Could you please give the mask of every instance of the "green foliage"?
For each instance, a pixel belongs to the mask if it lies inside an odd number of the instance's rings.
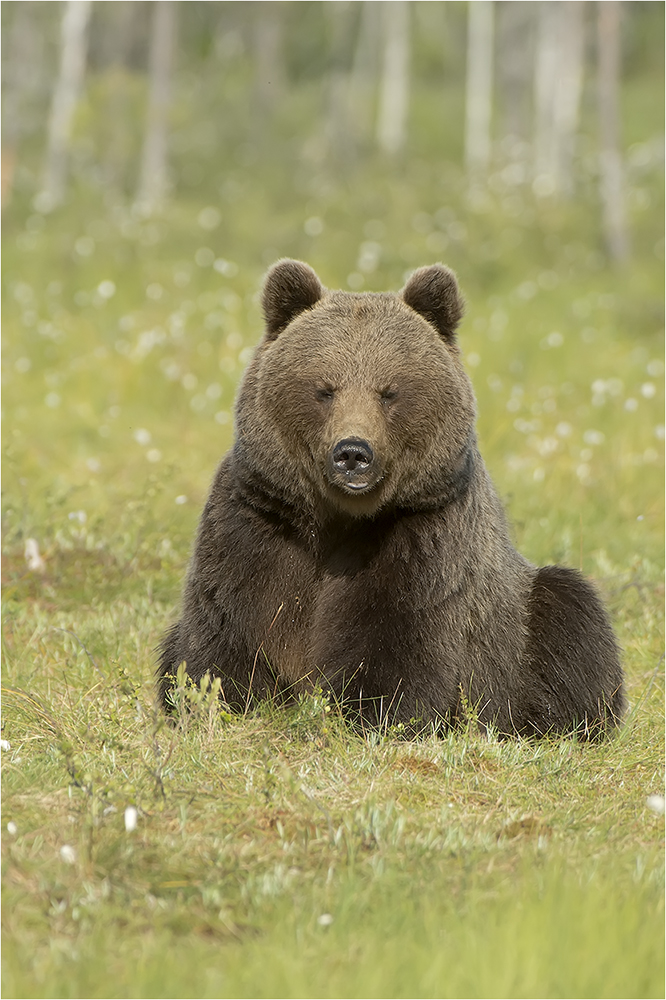
[[[633,58],[625,92],[632,260],[614,272],[603,255],[594,168],[581,156],[578,196],[571,202],[538,201],[497,166],[485,199],[469,204],[458,165],[462,114],[458,76],[441,86],[432,40],[416,83],[411,156],[392,165],[366,152],[341,168],[306,142],[321,94],[322,4],[293,4],[288,16],[309,26],[289,50],[294,86],[263,134],[248,134],[248,59],[230,54],[224,82],[207,62],[198,79],[187,66],[176,88],[175,135],[176,196],[160,216],[143,218],[126,201],[141,130],[143,80],[138,72],[115,80],[99,60],[78,125],[97,151],[77,161],[71,201],[48,217],[32,209],[39,150],[27,143],[4,224],[3,733],[4,995],[17,997],[280,996],[475,997],[649,997],[663,995],[663,793],[663,348],[662,343],[663,205],[655,58]],[[579,564],[606,596],[622,646],[631,710],[616,739],[591,747],[569,740],[500,742],[469,729],[443,737],[353,733],[322,692],[234,717],[221,710],[214,685],[193,686],[180,674],[172,723],[156,709],[153,682],[156,645],[173,615],[196,523],[216,463],[232,441],[233,393],[262,326],[257,296],[264,267],[286,254],[307,259],[329,286],[397,290],[409,268],[441,258],[457,270],[469,305],[459,338],[478,396],[481,448],[506,503],[519,548],[533,561]],[[119,159],[103,197],[93,164],[115,149]],[[189,25],[192,59],[207,54],[205,4],[200,26]],[[117,98],[129,119],[122,150],[109,110]],[[249,5],[223,4],[233,33]],[[633,21],[632,54],[645,52],[643,21]],[[36,540],[41,562],[26,562],[27,540]],[[459,5],[445,5],[455,33]]]
[[[581,746],[570,740],[501,743],[471,734],[421,740],[369,742],[348,732],[320,695],[301,699],[296,707],[240,718],[196,709],[182,726],[167,726],[153,708],[145,652],[134,679],[121,670],[101,676],[88,655],[68,632],[31,647],[46,692],[43,702],[17,688],[5,688],[6,734],[13,744],[5,757],[5,892],[5,992],[17,996],[624,996],[659,996],[662,973],[662,861],[659,843],[664,820],[645,807],[646,792],[659,788],[662,759],[657,747],[659,702],[654,686],[641,706],[618,739],[599,746]],[[128,806],[139,813],[136,830],[123,828]]]

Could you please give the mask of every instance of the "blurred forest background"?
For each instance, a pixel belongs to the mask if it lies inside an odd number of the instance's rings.
[[[663,996],[663,546],[664,4],[660,2],[402,2],[46,2],[2,2],[3,406],[3,993],[8,996]],[[482,741],[474,730],[416,743],[349,733],[322,697],[232,720],[194,691],[193,713],[172,731],[154,707],[155,648],[175,609],[196,524],[216,464],[233,440],[233,395],[262,330],[259,296],[263,271],[281,255],[306,259],[329,287],[398,291],[410,269],[442,259],[456,271],[468,304],[458,339],[478,397],[480,448],[506,504],[518,546],[534,563],[567,562],[593,577],[608,603],[623,652],[631,712],[617,739],[592,748],[573,741]]]
[[[206,198],[222,206],[242,200],[249,183],[260,181],[285,204],[290,198],[321,211],[339,187],[357,182],[359,169],[388,160],[398,178],[438,174],[441,193],[465,167],[472,205],[483,212],[486,189],[499,196],[524,195],[556,200],[586,195],[600,201],[608,251],[620,259],[628,253],[627,212],[647,206],[635,182],[661,161],[659,85],[663,59],[659,42],[664,12],[662,3],[576,2],[371,2],[95,2],[45,3],[26,1],[3,3],[3,199],[30,197],[36,212],[47,213],[83,188],[103,190],[107,206],[132,205],[135,215],[160,208],[168,198]],[[416,230],[446,229],[446,211],[436,220],[414,222]],[[382,216],[382,203],[369,196],[368,213]],[[651,105],[648,114],[636,115],[634,103],[643,99]],[[447,249],[443,241],[431,240],[433,253]],[[514,200],[513,216],[524,216]]]
[[[608,519],[618,515],[632,538],[648,484],[658,483],[663,423],[661,415],[663,257],[663,2],[566,2],[95,2],[2,3],[5,403],[13,418],[5,455],[22,497],[6,505],[6,542],[10,547],[40,532],[51,545],[72,492],[88,497],[87,546],[103,546],[90,521],[104,522],[112,489],[135,503],[147,475],[155,512],[188,537],[214,463],[229,444],[234,389],[262,328],[257,297],[263,270],[281,255],[307,259],[329,285],[357,290],[399,288],[411,268],[440,259],[456,269],[470,306],[460,339],[480,397],[480,436],[501,489],[520,498],[512,516],[543,540],[532,556],[581,560],[583,545],[544,531],[540,483],[585,498],[597,511],[585,519],[618,554],[626,548]],[[196,498],[194,510],[160,509],[167,496]]]

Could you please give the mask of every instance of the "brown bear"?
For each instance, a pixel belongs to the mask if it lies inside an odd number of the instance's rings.
[[[168,709],[179,664],[197,684],[207,674],[221,679],[221,697],[232,710],[243,710],[263,697],[308,691],[320,684],[351,717],[373,725],[402,724],[409,731],[443,729],[470,715],[499,734],[575,733],[587,738],[617,725],[625,706],[622,671],[612,628],[595,590],[576,570],[555,566],[533,567],[513,547],[502,507],[476,445],[475,400],[454,336],[464,308],[453,271],[439,264],[415,271],[400,294],[327,291],[308,264],[283,259],[268,272],[263,293],[266,331],[247,370],[236,402],[236,442],[219,467],[203,512],[185,588],[181,618],[164,637],[159,671],[161,698]]]

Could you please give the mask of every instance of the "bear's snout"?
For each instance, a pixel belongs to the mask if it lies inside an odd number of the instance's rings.
[[[366,490],[373,486],[378,478],[376,473],[374,452],[369,442],[358,438],[346,438],[337,442],[329,451],[328,466],[329,479],[335,485],[354,491],[361,491]]]
[[[373,451],[369,443],[360,439],[350,438],[339,442],[334,448],[332,454],[332,459],[335,470],[344,474],[353,474],[366,471],[372,463],[374,456]]]

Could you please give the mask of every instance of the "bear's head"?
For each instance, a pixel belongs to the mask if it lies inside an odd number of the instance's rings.
[[[326,291],[313,270],[301,261],[281,260],[268,271],[262,296],[267,329],[245,376],[237,404],[237,452],[278,496],[326,517],[326,512],[363,517],[391,508],[421,509],[443,503],[468,473],[472,459],[475,406],[471,385],[462,367],[454,333],[464,310],[454,273],[440,264],[416,270],[400,294]]]

